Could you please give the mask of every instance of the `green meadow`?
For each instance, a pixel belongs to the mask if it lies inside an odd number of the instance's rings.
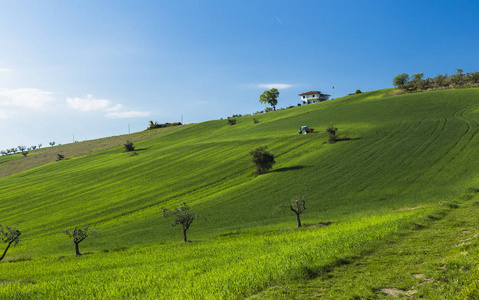
[[[0,263],[0,299],[232,299],[249,297],[271,287],[306,280],[362,254],[435,213],[443,205],[477,185],[479,170],[476,166],[478,152],[479,88],[447,90],[396,96],[385,96],[390,90],[369,92],[320,103],[238,118],[235,125],[229,126],[226,120],[216,120],[120,137],[134,141],[137,155],[125,151],[118,141],[105,146],[97,145],[92,141],[54,147],[32,151],[27,157],[16,155],[0,157],[0,167],[51,154],[48,160],[0,178],[0,224],[14,226],[22,231],[20,245],[10,249],[5,260]],[[182,243],[181,228],[170,226],[171,220],[162,217],[162,207],[172,208],[185,202],[202,217],[194,221],[188,232],[189,243]],[[256,177],[248,152],[264,145],[275,155],[276,163],[270,172]],[[101,231],[99,237],[89,237],[79,245],[84,255],[75,257],[72,241],[61,230],[87,224]],[[306,209],[302,216],[304,227],[296,230],[295,215],[284,206],[296,195],[306,195]],[[349,136],[351,140],[328,144],[325,130],[331,122],[337,127],[339,136]],[[63,147],[71,147],[66,160],[56,161],[53,149],[60,152]],[[295,135],[302,124],[316,129],[309,135]]]

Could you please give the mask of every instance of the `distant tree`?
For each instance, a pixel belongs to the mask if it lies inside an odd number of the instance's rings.
[[[412,83],[413,88],[420,90],[421,90],[424,88],[425,84],[424,79],[423,80],[424,73],[416,73],[418,74],[414,74],[410,77],[412,77],[411,85]]]
[[[303,213],[305,209],[305,197],[304,195],[301,197],[297,196],[293,197],[290,202],[290,210],[294,212],[296,215],[297,226],[298,228],[302,226],[300,218],[301,213]]]
[[[474,83],[478,83],[479,81],[479,72],[472,72],[469,77]]]
[[[452,75],[451,78],[452,81],[456,84],[460,84],[464,77],[463,70],[461,69],[456,69],[457,73]]]
[[[21,146],[16,147],[18,148],[18,150],[22,152],[26,150],[26,146],[21,145]]]
[[[0,225],[0,239],[5,243],[7,243],[7,246],[3,254],[0,258],[1,262],[4,258],[8,250],[12,244],[14,245],[18,244],[21,233],[18,229],[8,226],[4,228],[4,227]]]
[[[278,102],[277,98],[279,97],[279,91],[275,88],[270,88],[272,89],[263,92],[260,96],[259,102],[263,104],[267,103],[273,106],[273,110],[276,110],[275,107],[276,106]]]
[[[30,151],[22,151],[23,158],[24,157],[26,157],[29,152]]]
[[[75,248],[75,252],[77,256],[81,255],[81,254],[79,250],[79,244],[89,236],[98,236],[99,232],[96,230],[90,229],[88,225],[87,225],[83,228],[76,227],[72,230],[68,229],[61,231],[73,239],[74,244]]]
[[[48,143],[53,147],[55,144],[55,142],[53,141]]]
[[[405,89],[406,87],[407,89],[407,84],[409,80],[409,75],[406,73],[401,73],[403,74],[398,74],[393,80],[393,85],[399,88]]]
[[[0,153],[2,156],[7,155],[7,152],[5,150],[1,150]]]
[[[434,78],[434,83],[436,83],[438,87],[442,86],[443,83],[446,78],[444,75],[439,74],[435,77]]]
[[[260,121],[255,118],[253,118],[253,123],[255,124],[260,123],[258,122]]]
[[[337,140],[337,138],[336,133],[338,129],[331,123],[327,129],[326,130],[327,135],[328,133],[328,138],[327,142],[330,144],[336,142]]]
[[[273,111],[273,107],[266,107],[264,111],[265,112],[269,112]]]
[[[55,161],[59,161],[64,159],[66,157],[63,155],[58,153],[57,156],[57,160]]]
[[[357,89],[355,92],[355,94],[359,94],[362,93],[361,90]]]
[[[12,148],[11,147],[10,152],[15,154],[17,152],[17,148]]]
[[[230,125],[235,125],[236,123],[236,119],[232,118],[229,118],[227,119],[228,125],[232,126]]]
[[[135,146],[134,146],[132,141],[127,140],[126,144],[124,144],[125,150],[127,152],[133,151],[135,150]]]
[[[256,175],[259,175],[264,173],[271,169],[275,161],[273,153],[267,151],[267,147],[265,146],[263,147],[259,147],[254,150],[250,151],[251,158],[253,163],[255,164],[256,170]]]
[[[181,207],[177,207],[176,206],[174,210],[170,210],[162,207],[164,218],[174,217],[174,221],[171,225],[173,226],[180,225],[182,226],[183,240],[186,244],[187,240],[187,235],[186,233],[195,219],[199,218],[198,214],[193,213],[189,212],[190,208],[184,201]]]
[[[42,146],[42,144],[38,144],[38,145],[39,150]]]

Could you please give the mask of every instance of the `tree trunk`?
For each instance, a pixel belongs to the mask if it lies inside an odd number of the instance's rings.
[[[79,243],[75,243],[75,247],[76,255],[81,255],[80,251],[79,250]]]
[[[1,258],[0,257],[0,261],[2,261],[6,254],[10,246],[13,242],[9,242],[11,243],[8,243],[8,245],[5,250]]]
[[[186,231],[188,230],[184,229],[183,230],[183,239],[185,243],[187,242],[187,238]]]
[[[296,213],[297,226],[298,228],[302,226],[300,218],[300,214],[298,213]]]

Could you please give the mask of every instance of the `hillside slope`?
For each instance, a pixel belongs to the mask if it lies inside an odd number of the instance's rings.
[[[416,206],[450,199],[460,190],[475,183],[478,173],[474,163],[477,157],[479,89],[470,89],[388,97],[380,97],[384,91],[371,92],[332,101],[255,116],[261,122],[254,124],[251,116],[240,117],[235,126],[228,126],[226,120],[211,121],[193,125],[136,143],[138,156],[129,156],[121,147],[95,154],[53,163],[0,179],[2,224],[13,224],[24,231],[24,246],[15,250],[47,254],[68,251],[70,246],[60,231],[65,228],[88,223],[100,229],[104,237],[90,242],[101,249],[119,245],[149,244],[178,238],[177,230],[170,228],[161,215],[161,207],[172,207],[185,201],[208,220],[198,221],[190,232],[193,240],[241,230],[283,227],[292,222],[290,212],[282,210],[276,213],[278,205],[287,203],[294,195],[307,194],[308,209],[304,216],[306,222],[336,221],[356,215],[377,214],[394,209]],[[254,177],[249,151],[259,146],[267,146],[276,156],[277,163],[271,173]],[[324,130],[332,121],[339,130],[338,134],[350,136],[353,140],[327,145]],[[298,127],[306,124],[317,129],[315,134],[295,136]]]
[[[0,299],[57,299],[70,298],[93,299],[192,299],[235,299],[255,294],[275,284],[309,277],[314,270],[327,270],[368,250],[407,228],[421,228],[421,219],[436,220],[443,206],[457,207],[455,203],[441,204],[477,193],[478,107],[479,89],[440,91],[383,98],[387,90],[365,93],[332,101],[253,116],[260,121],[255,125],[252,115],[238,118],[236,126],[228,126],[226,120],[217,120],[182,127],[170,132],[153,132],[154,137],[135,143],[137,156],[121,147],[47,164],[0,178],[0,208],[2,225],[14,225],[22,231],[20,246],[10,249],[7,259],[0,264]],[[162,207],[177,207],[183,200],[204,218],[195,221],[188,233],[191,243],[181,243],[181,231],[162,216]],[[73,257],[72,242],[60,231],[86,224],[98,228],[101,234],[98,238],[88,238],[79,248],[88,255]],[[249,152],[259,146],[266,146],[275,154],[277,163],[271,172],[255,178]],[[296,231],[294,216],[285,206],[294,195],[307,195],[307,208],[302,217],[304,227]],[[350,136],[351,140],[327,145],[325,129],[332,122],[339,129],[339,136]],[[305,135],[295,134],[301,124],[316,128],[316,133]]]

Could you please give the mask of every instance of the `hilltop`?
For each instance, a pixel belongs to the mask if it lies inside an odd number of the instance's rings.
[[[446,90],[386,97],[389,89],[354,95],[330,101],[251,116],[238,117],[235,125],[228,125],[227,120],[216,120],[169,129],[155,129],[136,134],[36,150],[26,157],[0,158],[2,195],[0,199],[1,225],[15,225],[23,232],[21,245],[8,251],[10,260],[20,262],[13,264],[0,263],[0,268],[6,271],[0,291],[10,296],[16,288],[22,297],[69,297],[84,292],[86,297],[125,298],[134,295],[146,298],[167,297],[175,294],[182,298],[190,296],[205,298],[236,298],[251,295],[286,278],[295,278],[291,273],[304,267],[333,265],[341,257],[363,251],[369,245],[380,242],[430,214],[468,189],[476,187],[479,171],[475,165],[479,140],[479,88]],[[179,230],[162,217],[162,207],[174,208],[184,201],[205,219],[196,220],[189,232],[192,243],[182,245]],[[71,242],[60,230],[87,224],[98,228],[102,236],[86,240],[82,247],[91,254],[78,258],[69,256],[73,252]],[[275,154],[276,164],[270,173],[256,176],[248,152],[263,145]],[[304,229],[294,231],[294,217],[289,210],[278,208],[297,195],[307,195],[307,209],[303,215]],[[325,130],[332,122],[341,136],[348,136],[352,139],[328,145]],[[128,140],[134,140],[138,156],[125,151],[121,145]],[[295,135],[302,124],[316,129],[313,134]],[[84,281],[67,290],[73,277],[67,274],[76,274]],[[93,275],[108,288],[95,287],[89,278]],[[65,151],[67,160],[54,161],[57,151]],[[107,281],[108,276],[120,276],[117,283]],[[171,285],[155,288],[156,284],[169,280]],[[172,278],[183,278],[187,287]],[[23,167],[8,171],[21,162]],[[62,280],[52,281],[53,274]]]

